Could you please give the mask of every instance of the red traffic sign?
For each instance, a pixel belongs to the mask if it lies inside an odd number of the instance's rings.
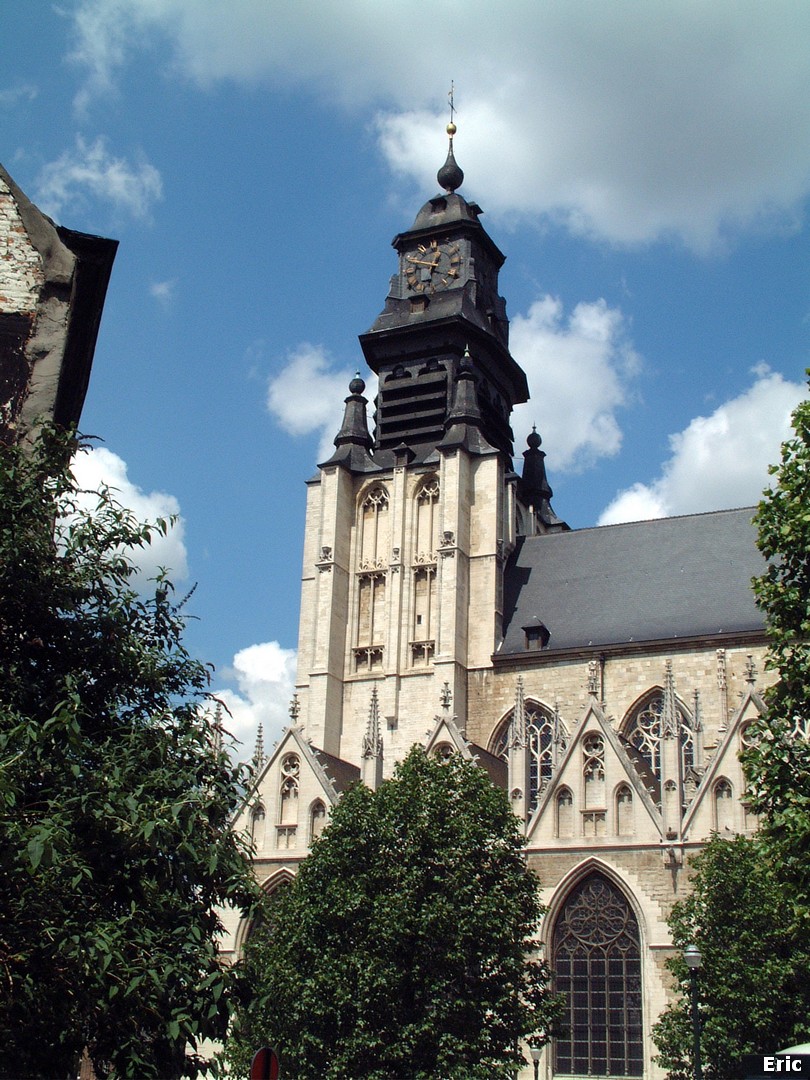
[[[268,1047],[264,1047],[257,1051],[252,1060],[250,1071],[250,1080],[279,1080],[280,1072],[279,1059],[274,1050]]]

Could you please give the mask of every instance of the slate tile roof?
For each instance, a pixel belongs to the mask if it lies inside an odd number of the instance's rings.
[[[754,602],[750,579],[764,571],[764,561],[756,546],[751,508],[651,520],[522,538],[506,569],[504,600],[505,637],[498,655],[526,653],[525,627],[543,623],[551,635],[545,652],[669,639],[718,636],[729,633],[763,631],[764,621]]]

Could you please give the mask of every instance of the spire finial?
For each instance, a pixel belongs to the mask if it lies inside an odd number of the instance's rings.
[[[454,193],[461,185],[465,175],[455,161],[453,150],[453,138],[457,130],[454,120],[455,109],[454,100],[454,84],[451,80],[451,86],[448,96],[450,108],[450,121],[446,128],[449,139],[449,146],[446,161],[437,174],[439,185],[450,194]]]
[[[263,735],[263,724],[260,722],[257,729],[255,749],[253,759],[254,766],[257,772],[261,769],[266,759],[264,750]]]

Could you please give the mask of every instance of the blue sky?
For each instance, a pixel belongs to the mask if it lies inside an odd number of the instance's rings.
[[[104,441],[78,468],[84,480],[107,479],[141,515],[177,512],[181,524],[151,559],[172,568],[181,594],[196,581],[188,645],[216,668],[213,684],[233,710],[232,728],[250,752],[259,720],[272,743],[286,717],[294,673],[305,483],[337,430],[348,380],[363,360],[356,340],[381,311],[396,258],[390,242],[437,189],[435,174],[446,154],[447,90],[456,82],[456,157],[467,175],[461,194],[482,204],[486,228],[508,257],[500,281],[512,322],[512,353],[528,372],[532,399],[513,419],[518,454],[534,422],[543,437],[556,512],[574,526],[756,502],[804,386],[810,324],[807,209],[810,181],[810,5],[801,0],[682,2],[537,0],[414,2],[299,0],[32,0],[0,6],[0,122],[3,165],[40,208],[68,227],[120,239],[81,428]]]

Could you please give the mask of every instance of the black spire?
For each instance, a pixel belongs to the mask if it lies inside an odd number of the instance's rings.
[[[453,404],[448,414],[446,425],[446,434],[438,446],[444,449],[462,447],[472,453],[483,454],[496,452],[494,447],[489,443],[483,433],[483,423],[481,411],[478,402],[472,360],[468,346],[459,364],[455,383]]]
[[[368,428],[366,407],[368,403],[363,394],[365,384],[358,370],[349,385],[350,394],[345,400],[345,407],[343,423],[334,441],[337,450],[328,461],[322,464],[342,465],[354,472],[365,472],[377,469],[369,453],[373,444]]]
[[[520,481],[519,492],[522,501],[533,510],[543,531],[568,530],[567,524],[557,517],[551,506],[551,500],[553,493],[546,476],[545,461],[546,454],[540,448],[542,441],[534,426],[527,439],[528,449],[523,453],[524,460],[523,473]]]

